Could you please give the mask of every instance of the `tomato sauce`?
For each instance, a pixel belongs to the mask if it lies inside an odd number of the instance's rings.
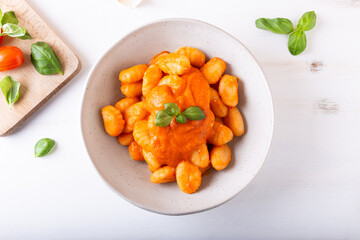
[[[206,143],[206,140],[212,135],[212,127],[214,123],[214,116],[210,109],[210,87],[202,74],[197,68],[191,68],[188,72],[182,75],[183,80],[180,84],[183,86],[175,86],[161,85],[156,87],[150,92],[145,101],[147,110],[151,113],[148,121],[148,125],[151,138],[151,149],[145,149],[153,154],[157,161],[163,165],[168,165],[173,167],[177,166],[179,162],[184,160],[189,161],[191,153],[199,146]],[[195,121],[189,120],[184,124],[177,123],[174,118],[172,122],[166,127],[159,127],[155,126],[156,113],[160,110],[164,109],[164,103],[176,103],[179,107],[181,112],[187,108],[193,106],[197,106],[201,108],[207,117],[203,120]],[[172,91],[175,87],[177,91]]]

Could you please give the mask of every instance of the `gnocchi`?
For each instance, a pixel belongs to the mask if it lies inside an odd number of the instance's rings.
[[[127,109],[134,104],[140,101],[139,98],[136,97],[132,98],[127,97],[127,98],[122,99],[115,104],[115,108],[117,108],[123,115]]]
[[[135,123],[133,133],[134,140],[144,149],[151,149],[151,139],[146,120],[144,120]],[[146,161],[146,156],[145,159]]]
[[[144,64],[140,64],[142,65],[137,65],[127,69],[122,70],[119,75],[119,80],[123,83],[132,83],[136,82],[141,81],[147,68],[148,68],[148,65]]]
[[[202,145],[195,149],[191,155],[190,159],[192,163],[193,164],[198,167],[201,168],[206,168],[209,164],[210,163],[208,149],[206,144],[202,144]]]
[[[159,83],[158,86],[165,85],[170,87],[174,95],[178,95],[179,93],[183,92],[184,88],[186,87],[184,82],[182,78],[180,76],[176,75],[167,75],[162,78]]]
[[[165,167],[160,168],[153,172],[151,176],[150,177],[150,181],[154,183],[164,183],[177,181],[176,180],[175,168],[169,166],[165,166]]]
[[[122,115],[120,111],[113,106],[109,105],[104,107],[103,107],[101,111],[102,116],[105,129],[106,132],[111,136],[117,136],[121,134],[124,128],[125,122]]]
[[[133,131],[135,123],[146,118],[148,115],[149,114],[145,107],[144,102],[138,102],[129,107],[125,112],[124,116],[125,122],[124,132],[127,133]]]
[[[230,128],[220,123],[215,121],[214,123],[213,130],[213,134],[208,139],[208,143],[215,145],[221,145],[225,144],[229,142],[233,139],[233,133]]]
[[[195,48],[191,47],[183,47],[179,49],[174,53],[182,54],[180,55],[184,55],[189,58],[190,63],[193,67],[200,68],[204,65],[205,61],[205,55],[199,50]]]
[[[168,53],[170,54],[163,55],[158,58],[157,63],[162,71],[165,73],[170,74],[182,75],[183,74],[189,70],[191,66],[190,61],[186,56],[174,53]]]
[[[177,165],[176,170],[176,180],[179,187],[182,191],[189,194],[193,193],[197,191],[201,184],[201,172],[199,168],[190,163],[186,161],[182,161]]]
[[[209,84],[213,84],[217,83],[220,79],[226,68],[226,64],[225,63],[222,59],[215,57],[211,59],[200,68],[200,70],[205,77]]]
[[[124,145],[124,146],[129,145],[134,141],[133,134],[132,132],[128,133],[123,133],[118,136],[117,140],[119,144]]]
[[[230,107],[235,107],[238,103],[238,83],[236,77],[229,75],[224,75],[221,79],[219,83],[219,94],[223,103]]]
[[[155,172],[157,170],[161,167],[161,165],[156,159],[151,152],[148,152],[143,149],[142,151],[145,161],[146,161],[151,172]]]
[[[225,145],[215,146],[212,148],[210,155],[211,164],[215,170],[222,170],[226,168],[231,160],[231,151],[228,145],[224,144]]]
[[[151,172],[150,181],[159,184],[175,182],[184,193],[191,194],[196,192],[200,187],[204,173],[210,169],[223,170],[228,166],[231,160],[231,150],[227,143],[231,141],[234,136],[242,136],[245,132],[244,122],[240,112],[236,106],[239,102],[238,89],[238,78],[224,73],[226,69],[226,64],[221,58],[215,57],[206,62],[206,57],[199,49],[185,45],[172,53],[167,51],[160,52],[151,59],[148,64],[140,64],[123,70],[118,74],[121,85],[120,91],[126,96],[113,105],[104,106],[101,110],[105,130],[110,136],[117,137],[117,141],[120,145],[127,146],[131,158],[140,162],[145,162]],[[179,107],[175,112],[182,113],[190,107],[199,107],[205,116],[198,120],[187,120],[184,113],[185,122],[177,122],[175,116],[167,119],[169,123],[166,127],[156,125],[159,111],[164,110],[165,103],[174,103]]]
[[[210,89],[210,105],[211,109],[215,115],[215,116],[220,117],[224,117],[227,115],[228,111],[228,109],[226,105],[221,100],[217,91],[211,88]]]
[[[169,54],[171,52],[165,51],[163,51],[153,57],[149,62],[148,65],[157,64],[159,58],[162,56]]]
[[[142,82],[136,82],[134,83],[125,83],[121,85],[121,91],[126,97],[133,98],[140,96],[142,93]]]
[[[150,65],[150,66],[146,71],[143,78],[142,91],[142,95],[146,97],[151,90],[155,87],[157,86],[163,75],[163,73],[159,67],[157,65],[153,64],[154,65]]]
[[[139,161],[143,161],[144,159],[144,157],[142,153],[142,149],[140,145],[135,141],[132,141],[129,146],[128,148],[130,155],[130,157],[134,160]]]
[[[229,127],[232,131],[235,136],[239,136],[243,135],[245,130],[244,125],[244,123],[241,114],[237,108],[235,107],[230,107],[228,113],[228,114],[224,119],[225,125]]]

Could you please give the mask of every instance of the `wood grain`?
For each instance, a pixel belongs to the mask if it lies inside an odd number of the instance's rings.
[[[45,22],[29,5],[25,0],[1,0],[0,7],[3,12],[10,11],[14,11],[19,21],[19,25],[23,27],[29,32],[32,37],[30,40],[22,40],[5,36],[1,46],[13,45],[19,47],[23,52],[25,61],[23,65],[17,69],[0,73],[0,80],[9,74],[17,81],[21,82],[20,92],[20,96],[18,100],[14,105],[11,111],[1,93],[0,96],[0,136],[5,136],[10,134],[38,109],[44,104],[79,72],[81,68],[81,63],[75,54],[55,33]],[[30,52],[31,44],[40,41],[48,43],[54,50],[57,54],[62,64],[64,75],[59,74],[47,76],[39,74],[33,66],[30,60]]]

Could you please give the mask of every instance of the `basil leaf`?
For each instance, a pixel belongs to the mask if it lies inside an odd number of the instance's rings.
[[[3,35],[5,35],[5,34],[11,37],[20,37],[25,35],[26,34],[26,30],[20,26],[11,23],[7,23],[2,26],[3,31]]]
[[[306,47],[307,43],[306,36],[303,30],[297,30],[289,36],[288,44],[288,48],[289,50],[292,55],[297,55],[304,51]]]
[[[27,32],[26,31],[25,35],[24,35],[20,37],[18,37],[18,38],[23,40],[32,39],[31,35]]]
[[[168,126],[171,122],[173,118],[174,117],[169,116],[166,112],[165,110],[161,110],[157,113],[155,121],[155,126],[163,127]]]
[[[38,72],[43,75],[50,75],[54,74],[59,73],[63,75],[61,64],[59,58],[50,46],[44,42],[37,42],[31,45],[31,61]]]
[[[260,29],[268,30],[274,33],[281,34],[288,34],[294,31],[293,25],[291,21],[289,19],[283,18],[275,18],[271,19],[265,18],[260,18],[256,20],[256,27]]]
[[[2,23],[3,14],[1,8],[0,10],[0,28],[2,25],[1,21]]]
[[[164,105],[166,113],[170,116],[174,117],[175,116],[179,114],[180,112],[180,110],[178,106],[176,105],[178,104],[172,103],[165,103]]]
[[[193,106],[188,108],[181,114],[184,114],[185,117],[190,120],[201,120],[206,118],[205,114],[204,113],[201,108],[196,106]]]
[[[20,83],[16,81],[10,76],[6,76],[1,82],[0,84],[1,90],[4,95],[7,102],[10,107],[10,109],[12,109],[12,105],[18,100],[19,96]]]
[[[187,122],[187,120],[183,113],[182,113],[176,116],[176,122],[182,124],[183,124]]]
[[[6,12],[4,13],[1,21],[2,25],[4,25],[8,23],[11,23],[17,25],[18,23],[18,19],[16,17],[14,12],[12,11],[8,12]]]
[[[46,155],[53,149],[55,145],[55,141],[49,138],[43,138],[38,141],[35,146],[35,157],[42,157]]]
[[[314,28],[316,23],[316,15],[314,11],[309,11],[311,12],[306,12],[301,18],[298,23],[297,28],[300,29],[305,30],[303,31],[308,31]]]

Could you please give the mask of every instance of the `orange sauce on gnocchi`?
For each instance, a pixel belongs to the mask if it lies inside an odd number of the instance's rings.
[[[128,146],[130,157],[137,161],[145,161],[152,174],[149,180],[154,183],[163,183],[176,181],[182,191],[189,194],[196,192],[201,184],[202,174],[212,167],[217,170],[225,169],[231,160],[231,151],[227,144],[236,136],[240,136],[245,133],[244,124],[240,111],[235,107],[238,103],[238,85],[236,77],[227,74],[223,75],[227,65],[221,58],[215,57],[205,63],[205,55],[198,49],[191,47],[185,46],[172,53],[165,51],[158,54],[152,58],[148,65],[144,64],[137,65],[121,71],[119,77],[121,84],[121,92],[127,97],[117,102],[114,106],[109,105],[101,109],[105,130],[110,136],[116,136],[119,144]],[[166,103],[174,103],[179,107],[181,112],[193,106],[200,107],[205,115],[205,119],[199,120],[188,120],[182,124],[177,122],[174,117],[170,124],[156,126],[155,122],[158,112],[164,109]]]
[[[157,86],[151,91],[145,101],[147,110],[151,113],[148,121],[148,125],[152,143],[150,149],[144,149],[150,151],[160,164],[176,167],[181,160],[189,161],[191,153],[199,146],[206,143],[207,139],[212,135],[212,127],[214,123],[214,116],[210,109],[210,88],[206,80],[200,71],[195,68],[191,68],[191,70],[181,76],[183,80],[182,83],[185,86],[176,86],[182,91],[176,91],[173,93],[172,89],[167,85]],[[205,120],[197,121],[192,121],[188,120],[185,124],[179,124],[174,120],[166,127],[159,127],[155,126],[156,113],[163,108],[164,104],[169,102],[176,103],[179,107],[181,112],[187,108],[193,106],[197,106],[202,109],[206,116]]]

